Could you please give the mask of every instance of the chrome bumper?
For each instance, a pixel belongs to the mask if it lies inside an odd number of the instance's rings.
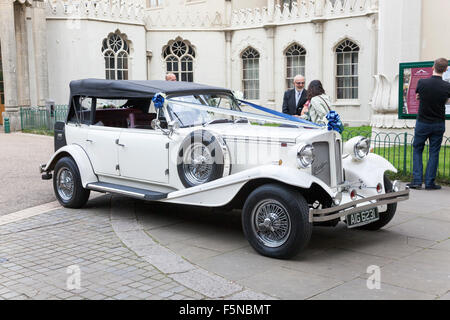
[[[395,192],[388,193],[365,198],[350,202],[337,206],[332,207],[324,209],[311,209],[309,213],[309,222],[323,222],[333,220],[349,214],[362,211],[383,205],[394,203],[402,201],[409,199],[409,193],[410,191],[408,187],[406,190]],[[364,204],[360,206],[356,206],[359,204]]]

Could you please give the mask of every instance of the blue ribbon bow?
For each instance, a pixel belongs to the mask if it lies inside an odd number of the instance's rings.
[[[339,114],[337,113],[333,110],[331,110],[326,116],[326,117],[328,121],[328,130],[330,131],[334,130],[340,133],[342,133],[343,129],[343,125],[340,118]]]
[[[162,108],[164,105],[165,98],[164,97],[162,94],[163,93],[157,93],[153,96],[152,100],[156,109]]]

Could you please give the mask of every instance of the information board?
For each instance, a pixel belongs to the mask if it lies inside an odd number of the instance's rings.
[[[416,119],[419,108],[419,101],[416,97],[416,90],[419,79],[431,78],[433,72],[432,69],[434,62],[430,61],[428,62],[402,63],[400,64],[399,79],[399,119]],[[446,106],[446,119],[450,120],[450,100],[448,100]],[[450,82],[450,70],[443,75],[443,80]]]

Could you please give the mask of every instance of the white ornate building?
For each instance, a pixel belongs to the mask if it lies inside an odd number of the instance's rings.
[[[11,120],[13,129],[19,129],[18,108],[25,106],[43,106],[48,98],[59,104],[67,104],[69,82],[74,79],[91,77],[117,79],[162,79],[167,71],[174,71],[179,79],[226,87],[243,92],[247,99],[281,110],[283,93],[292,83],[293,75],[303,73],[308,81],[320,79],[345,123],[352,125],[371,124],[376,127],[405,128],[412,125],[397,119],[398,62],[432,60],[439,56],[450,57],[450,43],[442,38],[441,30],[450,30],[450,23],[446,15],[450,10],[450,0],[145,0],[0,0],[0,41],[1,51],[0,106]]]

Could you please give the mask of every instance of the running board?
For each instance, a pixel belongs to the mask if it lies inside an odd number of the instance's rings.
[[[86,188],[92,190],[96,191],[113,193],[126,195],[134,198],[152,201],[159,200],[167,198],[168,193],[163,193],[144,189],[136,188],[115,184],[103,182],[96,182],[87,184]]]

